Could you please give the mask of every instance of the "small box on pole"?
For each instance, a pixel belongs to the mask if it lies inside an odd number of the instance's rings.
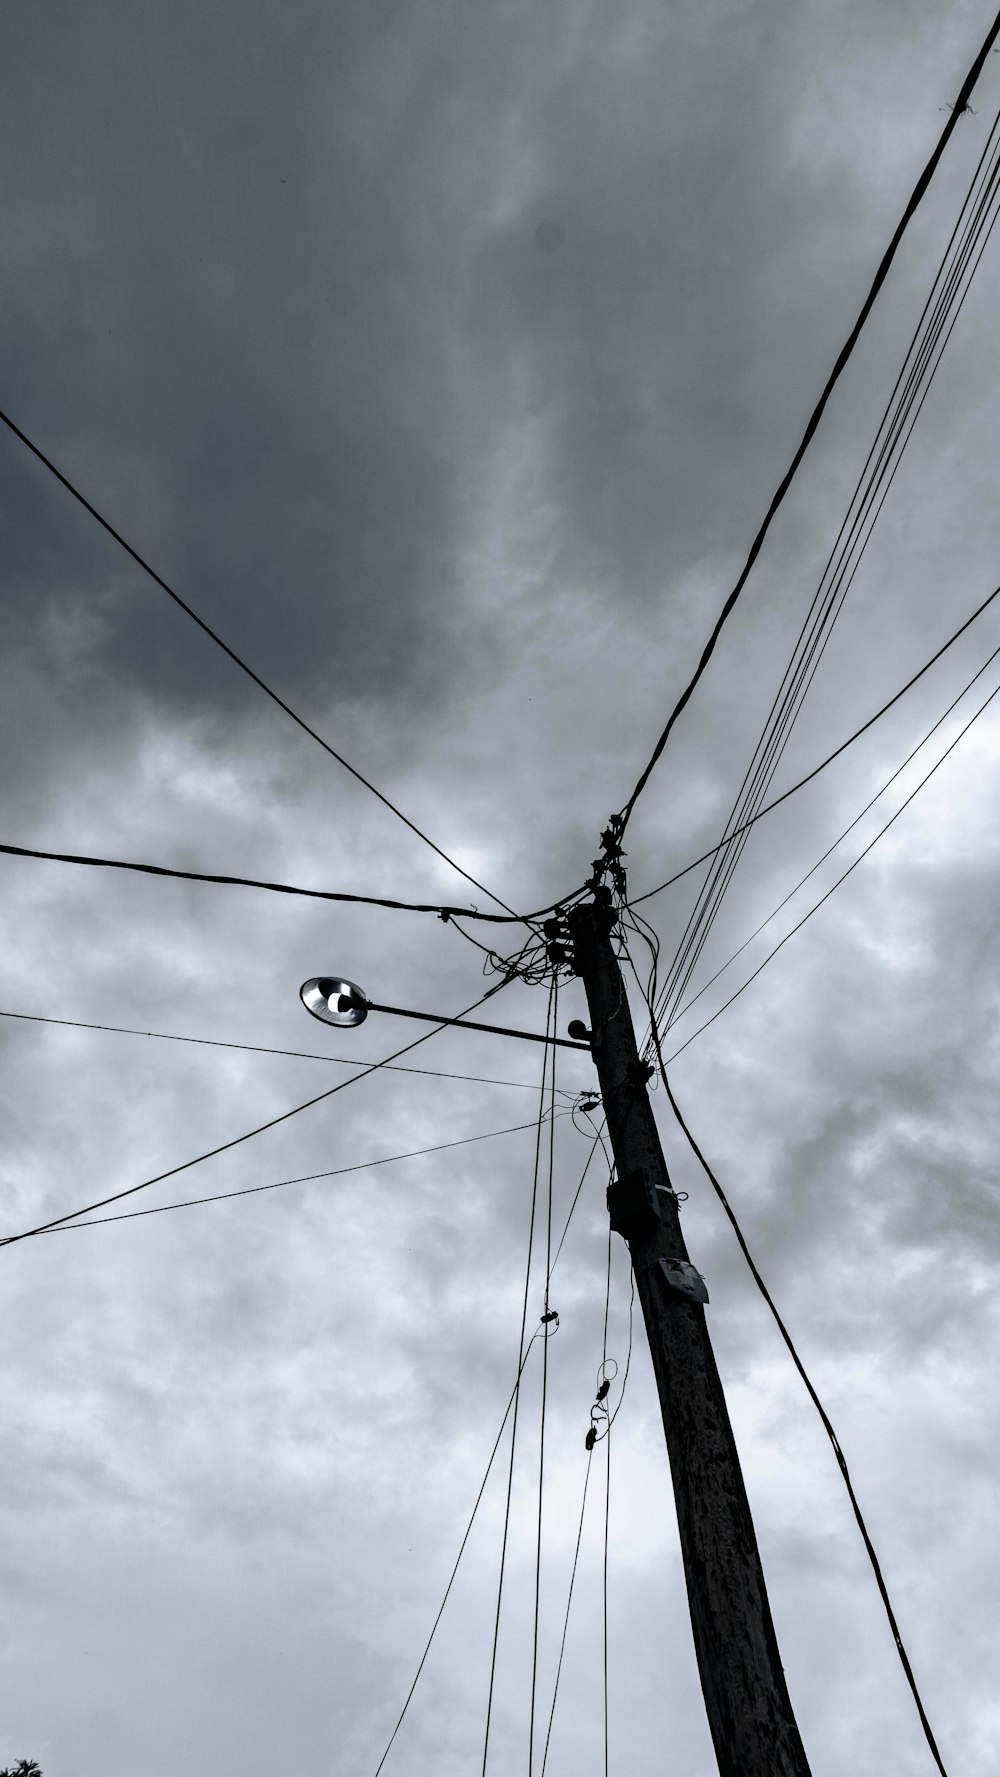
[[[622,1235],[628,1243],[643,1238],[652,1232],[660,1218],[660,1208],[653,1183],[641,1169],[635,1169],[609,1184],[607,1192],[607,1202],[612,1230]]]

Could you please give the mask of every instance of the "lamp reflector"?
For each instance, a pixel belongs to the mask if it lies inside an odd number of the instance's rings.
[[[344,978],[311,978],[300,987],[300,997],[307,1010],[318,1019],[338,1027],[354,1027],[363,1023],[368,1014],[367,997],[360,987]]]

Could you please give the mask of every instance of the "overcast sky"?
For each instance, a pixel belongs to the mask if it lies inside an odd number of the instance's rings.
[[[12,10],[2,66],[0,405],[250,664],[463,867],[521,911],[578,886],[688,676],[990,20],[981,5],[851,0],[545,0],[66,5]],[[515,1378],[534,1151],[530,1127],[481,1144],[226,1202],[46,1236],[3,1251],[0,1762],[33,1756],[48,1777],[375,1773],[438,1606]],[[846,1449],[941,1751],[954,1777],[996,1772],[997,1412],[997,897],[1000,719],[989,710],[843,888],[672,1069],[676,1094],[730,1198]],[[3,858],[2,1011],[312,1052],[295,1059],[1,1018],[4,1234],[138,1183],[276,1116],[419,1034],[388,1016],[341,1034],[310,1021],[297,999],[304,978],[337,970],[384,1002],[455,1013],[484,991],[480,954],[437,919]],[[272,706],[6,432],[0,440],[4,622],[2,841],[374,894],[488,903]],[[742,1455],[791,1694],[815,1777],[922,1777],[932,1766],[829,1446],[711,1194],[662,1108],[656,1100]],[[1000,61],[992,56],[711,667],[638,807],[627,838],[631,889],[650,889],[719,837],[1000,100]],[[997,246],[988,249],[780,770],[789,784],[878,706],[1000,581]],[[710,1777],[714,1766],[690,1640],[666,1455],[641,1328],[612,1445],[608,1602],[611,1771]],[[123,1208],[257,1186],[530,1123],[538,1108],[538,1046],[446,1032],[411,1064],[485,1079],[382,1072]],[[854,817],[1000,642],[1000,615],[987,615],[887,720],[752,838],[692,985],[707,979]],[[554,1278],[537,1708],[547,1723],[602,1343],[607,1247],[604,1176],[594,1163]],[[386,1777],[454,1777],[480,1769],[503,1514],[506,1444]],[[527,1770],[539,1348],[526,1371],[489,1770]],[[560,1777],[601,1766],[602,1445],[596,1458],[547,1772]],[[912,773],[700,1004],[714,1010],[889,816]],[[564,1220],[590,1145],[565,1115],[555,1125],[555,1218]],[[614,1242],[607,1349],[624,1369],[629,1315],[628,1252]],[[492,1006],[499,1021],[540,1030],[546,992],[516,982]],[[645,904],[669,956],[691,904],[688,883]],[[594,1083],[589,1058],[561,1052],[557,1084],[569,1095]],[[560,1025],[584,1009],[578,983],[561,995]]]

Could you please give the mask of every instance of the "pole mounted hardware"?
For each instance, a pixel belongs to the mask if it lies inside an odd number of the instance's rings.
[[[380,1004],[369,1000],[361,988],[343,977],[309,978],[300,989],[300,999],[308,1011],[320,1021],[342,1028],[355,1028],[364,1022],[370,1012],[379,1012],[440,1025],[452,1025],[457,1028],[507,1036],[589,1052],[589,1044],[458,1018]]]
[[[665,1258],[661,1257],[658,1262],[661,1279],[669,1293],[686,1300],[704,1304],[709,1303],[709,1295],[704,1278],[690,1262],[675,1258]]]
[[[662,1216],[655,1185],[642,1169],[635,1169],[609,1184],[607,1191],[607,1204],[612,1231],[620,1234],[628,1243],[652,1233]]]

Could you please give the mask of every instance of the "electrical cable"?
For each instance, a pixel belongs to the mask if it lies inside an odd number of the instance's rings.
[[[695,1031],[668,1057],[668,1066],[730,1006],[745,991],[780,950],[825,903],[846,878],[853,872],[909,805],[954,749],[972,725],[1000,692],[1000,685],[990,694],[964,725],[940,757],[875,836],[823,895],[789,931],[734,993]]]
[[[880,1565],[857,1499],[844,1455],[829,1418],[805,1369],[772,1297],[756,1265],[730,1202],[683,1116],[670,1084],[663,1056],[659,1028],[654,1007],[648,1002],[654,1050],[658,1071],[675,1117],[708,1179],[731,1225],[752,1276],[768,1307],[831,1442],[867,1552],[901,1663],[915,1702],[925,1737],[942,1777],[947,1777],[917,1686],[893,1610]]]
[[[603,1613],[603,1732],[605,1777],[608,1777],[609,1759],[609,1693],[608,1670],[608,1561],[611,1461],[611,1432],[612,1420],[609,1416],[603,1440],[606,1445],[605,1498],[602,1587]],[[607,1339],[610,1299],[612,1251],[612,1230],[609,1216],[606,1283],[601,1372],[607,1369]]]
[[[71,1222],[43,1231],[52,1234],[62,1234],[93,1226],[153,1216],[175,1210],[268,1192],[298,1184],[338,1177],[381,1166],[503,1136],[536,1127],[534,1119],[530,1122],[451,1141],[312,1174],[299,1176],[255,1187],[248,1187],[109,1216]]]
[[[942,657],[966,632],[980,615],[1000,596],[1000,585],[971,614],[965,621],[904,685],[857,729],[811,770],[729,835],[730,839],[748,831],[766,816],[811,782],[879,721]],[[628,900],[630,910],[667,889],[704,863],[714,858],[729,841],[723,839],[656,887]]]
[[[597,1134],[591,1147],[572,1201],[568,1217],[554,1255],[552,1266],[553,1272],[558,1261],[566,1235],[580,1196],[590,1167],[599,1145],[603,1146],[600,1135]]]
[[[522,916],[494,914],[442,904],[418,903],[315,889],[228,874],[189,871],[133,861],[51,851],[0,843],[0,855],[85,866],[117,869],[174,879],[253,888],[298,897],[376,906],[385,909],[428,913],[450,920],[459,918],[494,924],[529,923],[565,908],[584,893],[583,887],[556,902]],[[885,703],[809,772],[720,841],[651,890],[629,898],[632,909],[670,887],[704,863],[711,862],[729,841],[742,835],[822,773],[883,717],[917,684],[1000,595],[1000,585],[988,595],[941,646]]]
[[[555,1053],[547,1043],[543,1055],[542,1080],[537,1125],[537,1130],[521,1326],[519,1338],[519,1363],[518,1380],[515,1386],[510,1458],[508,1473],[496,1609],[495,1613],[483,1750],[482,1777],[486,1776],[496,1672],[503,1591],[509,1535],[520,1394],[520,1376],[522,1368],[536,1219],[544,1105],[549,1056]],[[547,1037],[552,1023],[553,983],[550,987],[545,1030]]]
[[[610,1417],[604,1439],[606,1447],[606,1471],[602,1589],[603,1593],[603,1715],[604,1767],[605,1777],[609,1775],[609,1692],[608,1631],[608,1564],[611,1464],[611,1422]]]
[[[419,1662],[415,1676],[387,1745],[374,1774],[379,1777],[413,1696],[446,1605],[486,1487],[507,1422],[514,1404],[516,1391],[535,1340],[546,1335],[540,1327],[533,1335],[523,1356],[501,1425],[491,1453],[483,1479],[440,1605]],[[578,1185],[570,1206],[552,1265],[554,1271],[577,1206],[585,1178],[598,1144],[595,1140],[586,1162]]]
[[[286,1121],[314,1105],[339,1093],[435,1036],[445,1026],[437,1026],[365,1070],[254,1128],[191,1159],[137,1184],[19,1233],[0,1238],[0,1247],[20,1242],[135,1194],[233,1148]],[[465,1010],[474,1011],[488,995],[484,995]]]
[[[330,756],[369,791],[433,851],[460,875],[511,914],[514,910],[459,865],[413,822],[395,804],[301,717],[156,571],[85,497],[80,491],[1,408],[0,419],[8,428],[150,578],[265,694]]]
[[[770,503],[739,576],[721,610],[692,675],[673,708],[650,757],[621,813],[618,837],[622,836],[636,802],[663,752],[675,724],[693,694],[713,654],[723,628],[742,591],[759,554],[775,514],[782,503],[822,417],[831,394],[853,352],[872,307],[886,279],[901,240],[924,195],[965,105],[970,97],[1000,29],[1000,17],[998,13],[966,77],[938,141],[918,179],[875,274],[857,318],[837,358],[790,463]]]
[[[547,1340],[543,1350],[539,1445],[538,1504],[531,1693],[529,1727],[528,1777],[534,1770],[533,1762],[538,1666],[538,1652],[545,1454],[546,1413],[548,1385],[548,1344]],[[549,1143],[546,1218],[546,1247],[543,1324],[549,1324],[552,1262],[552,1223],[554,1176],[554,1146],[556,1053],[553,1046],[551,1053]],[[556,1030],[558,1019],[558,975],[553,975],[551,987],[552,1029]]]
[[[914,1700],[927,1744],[942,1777],[947,1774],[931,1728],[902,1638],[876,1552],[861,1510],[841,1445],[819,1396],[807,1373],[779,1311],[756,1265],[728,1198],[686,1122],[671,1088],[660,1048],[659,1036],[654,1017],[655,1045],[660,1075],[674,1114],[688,1142],[705,1173],[729,1221],[752,1276],[769,1310],[831,1443],[876,1581],[898,1656]]]
[[[563,903],[557,903],[526,915],[484,913],[475,908],[465,908],[443,904],[414,903],[395,899],[335,891],[325,891],[229,874],[209,873],[83,854],[69,854],[1,843],[0,853],[16,857],[84,866],[116,869],[179,880],[255,888],[274,893],[340,903],[367,905],[387,909],[433,914],[447,922],[456,917],[494,924],[529,923],[552,911]]]
[[[786,689],[777,693],[767,725],[726,826],[724,842],[703,883],[674,958],[668,981],[655,1005],[668,1030],[680,1015],[679,1007],[746,842],[746,821],[757,814],[829,639],[831,626],[840,610],[938,368],[997,218],[995,204],[1000,185],[1000,152],[994,146],[1000,121],[998,113],[929,295],[848,511],[848,518],[887,424],[874,478],[867,487],[849,531],[846,518],[823,575],[784,681]],[[892,402],[919,340],[919,348],[894,418],[890,421]],[[847,531],[847,537],[827,595],[821,603],[823,583]],[[965,233],[950,271],[947,260],[968,211]],[[940,291],[926,336],[921,342],[921,328],[940,284]],[[891,468],[876,506],[879,482],[891,461]],[[964,278],[965,284],[949,321],[947,315]],[[930,368],[917,402],[920,383],[929,363]],[[993,158],[985,176],[979,177],[991,153]],[[733,830],[743,826],[738,838]]]
[[[545,1776],[553,1723],[563,1664],[573,1595],[578,1566],[588,1489],[593,1457],[593,1446],[587,1452],[583,1492],[570,1579],[552,1700],[541,1767],[541,1777]]]
[[[487,1485],[494,1461],[515,1400],[523,1372],[534,1343],[533,1338],[522,1357],[515,1382],[465,1531],[438,1610],[411,1684],[392,1732],[373,1777],[379,1777],[406,1714],[427,1660],[433,1640],[446,1606]]]
[[[413,1075],[523,1089],[537,1092],[537,1082],[518,1082],[487,1076],[475,1076],[448,1070],[439,1070],[371,1062],[358,1058],[347,1058],[314,1052],[298,1051],[271,1046],[249,1044],[127,1027],[112,1026],[95,1022],[65,1019],[0,1009],[0,1018],[146,1038],[239,1051],[313,1060],[341,1067],[347,1067],[364,1072],[377,1068]],[[561,1097],[575,1096],[564,1088],[558,1088]]]
[[[613,1411],[609,1416],[609,1432],[623,1406],[626,1388],[629,1375],[633,1345],[633,1327],[635,1292],[635,1278],[634,1270],[631,1274],[631,1285],[629,1307],[628,1340],[625,1366],[623,1371],[618,1402]]]
[[[670,1028],[745,846],[746,834],[732,831],[758,812],[818,667],[935,376],[996,220],[996,202],[1000,189],[1000,147],[996,146],[1000,117],[998,112],[926,301],[836,539],[761,736],[725,827],[723,845],[698,893],[657,1006],[658,1017]],[[947,262],[965,219],[964,232],[950,269]],[[907,378],[894,412],[892,405]]]
[[[993,147],[1000,124],[998,113],[918,324],[836,542],[832,550],[783,683],[727,824],[726,833],[758,811],[829,640],[830,634],[856,572],[942,358],[996,220],[995,204],[1000,185],[1000,152]],[[700,890],[657,1009],[669,1029],[747,840],[743,836],[727,840]],[[895,415],[891,417],[892,403],[919,340],[919,347]],[[969,217],[952,269],[946,273],[948,257],[968,209]],[[920,331],[939,284],[941,288],[924,340]],[[887,425],[873,478],[865,485],[865,476]],[[949,321],[948,314],[967,271],[969,275]],[[861,489],[865,491],[849,528],[850,514]],[[823,596],[823,582],[836,561],[828,592]],[[980,182],[982,168],[992,150],[992,165]],[[879,480],[885,480],[879,497]]]
[[[805,884],[837,849],[914,759],[1000,653],[999,645],[980,669],[952,701],[947,708],[850,823],[786,895],[778,905],[756,928],[727,960],[673,1017],[668,1028],[672,1028],[727,970],[794,897]]]
[[[587,1456],[583,1492],[557,1665],[541,1770],[541,1777],[545,1775],[567,1639],[570,1614],[577,1573],[593,1453],[597,1442],[604,1441],[621,1405],[631,1357],[632,1335],[632,1310],[630,1301],[629,1326],[629,1346],[622,1386],[622,1393],[614,1414],[607,1415],[607,1426],[603,1436],[598,1436],[594,1419],[595,1410],[603,1413],[600,1392],[592,1414],[592,1430],[586,1442]],[[607,1344],[611,1275],[611,1232],[609,1223],[608,1254],[602,1344],[602,1361],[598,1371],[599,1387],[603,1384],[606,1393],[610,1384],[603,1381],[608,1367]],[[607,1694],[605,1689],[605,1742],[607,1742]],[[609,1173],[613,1173],[613,1165],[609,1160]],[[606,1605],[606,1569],[605,1565],[605,1601]],[[634,1278],[631,1297],[634,1301]],[[596,1149],[596,1140],[591,1155]]]

